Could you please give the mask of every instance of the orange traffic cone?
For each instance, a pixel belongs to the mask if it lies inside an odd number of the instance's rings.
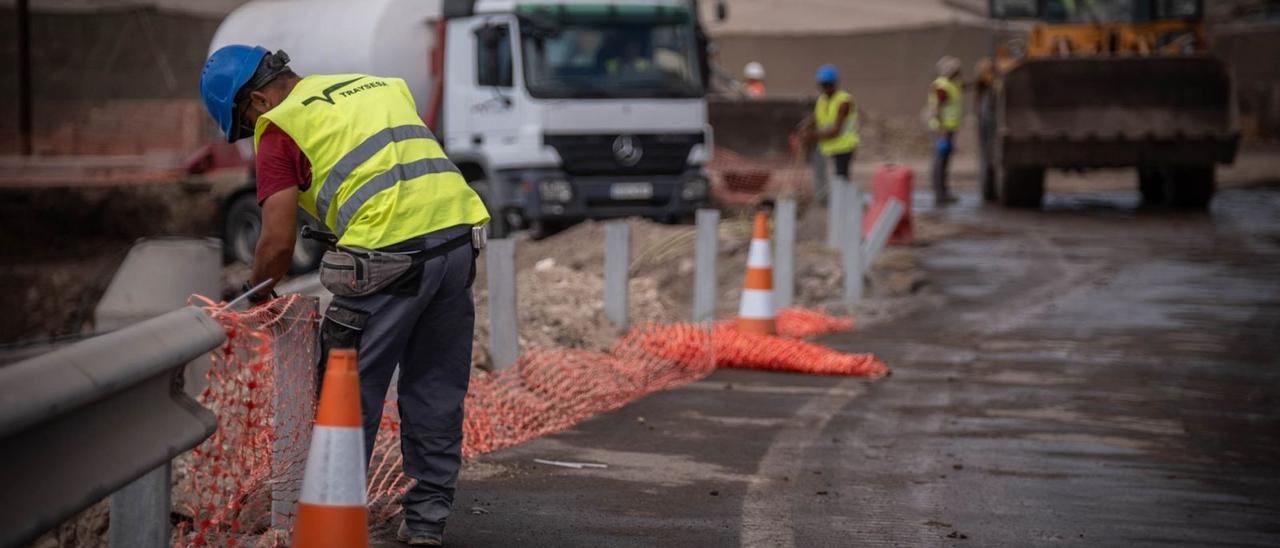
[[[335,349],[330,351],[298,505],[298,515],[293,542],[294,548],[333,547],[368,547],[368,526],[363,439],[356,354],[354,350]]]
[[[747,269],[740,305],[740,309],[737,326],[740,331],[767,334],[776,334],[776,316],[773,298],[772,271],[772,259],[768,228],[768,215],[764,212],[758,212],[755,218],[753,235],[749,250]]]

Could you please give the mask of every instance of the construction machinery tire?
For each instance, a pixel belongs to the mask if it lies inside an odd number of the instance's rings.
[[[985,201],[992,202],[996,201],[999,196],[996,183],[996,176],[994,167],[987,160],[983,160],[983,162],[980,166],[980,175],[982,187],[982,194]]]
[[[1139,189],[1143,206],[1155,206],[1164,205],[1168,197],[1167,187],[1168,180],[1161,168],[1153,166],[1139,166],[1138,174]]]
[[[1043,193],[1045,169],[1041,167],[1019,167],[1015,168],[1005,168],[1000,175],[999,188],[999,200],[1003,206],[1013,208],[1038,208],[1041,204]]]
[[[1169,183],[1166,187],[1170,193],[1169,202],[1174,207],[1190,209],[1203,209],[1207,208],[1213,196],[1215,188],[1215,169],[1213,165],[1201,166],[1179,166],[1168,169]]]

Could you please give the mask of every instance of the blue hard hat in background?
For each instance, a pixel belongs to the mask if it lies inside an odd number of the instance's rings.
[[[839,73],[836,67],[831,64],[824,64],[818,68],[816,75],[816,79],[818,83],[823,84],[836,83],[839,78]]]
[[[254,75],[262,59],[270,53],[267,49],[260,46],[230,45],[219,49],[210,56],[203,69],[200,82],[201,97],[207,109],[227,138],[229,143],[244,137],[235,104],[237,93]]]

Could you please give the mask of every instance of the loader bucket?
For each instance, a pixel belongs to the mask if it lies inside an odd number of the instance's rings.
[[[1208,56],[1172,57],[1057,58],[1028,60],[1005,75],[1000,95],[1000,119],[999,136],[1003,166],[1037,166],[1073,168],[1179,164],[1208,165],[1233,161],[1239,139],[1229,74],[1223,62]]]

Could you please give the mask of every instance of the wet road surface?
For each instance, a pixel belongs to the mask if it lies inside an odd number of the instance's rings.
[[[1051,197],[1044,212],[1010,212],[966,202],[942,214],[956,221],[998,229],[996,234],[957,237],[927,248],[922,257],[931,287],[944,303],[896,321],[823,340],[839,350],[877,352],[894,370],[892,377],[875,381],[723,370],[700,382],[658,394],[559,434],[485,457],[466,471],[448,533],[450,546],[1186,546],[1272,546],[1280,544],[1280,187],[1223,190],[1209,215],[1136,210],[1130,193]],[[605,463],[608,469],[565,469],[533,463],[534,458]]]

